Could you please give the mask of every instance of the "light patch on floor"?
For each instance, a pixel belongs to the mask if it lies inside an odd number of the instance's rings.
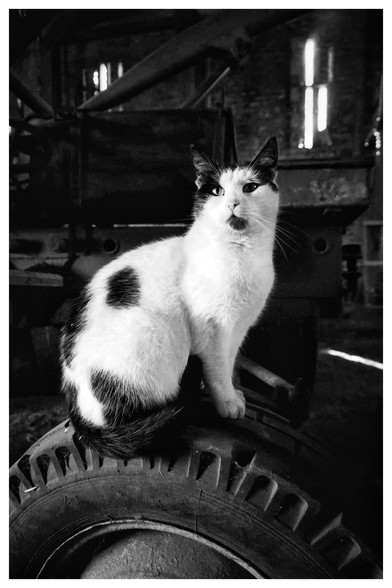
[[[343,352],[331,349],[323,349],[318,352],[323,355],[329,355],[341,358],[350,361],[358,363],[379,369],[383,371],[383,364],[379,362],[361,357],[362,356],[353,355]]]

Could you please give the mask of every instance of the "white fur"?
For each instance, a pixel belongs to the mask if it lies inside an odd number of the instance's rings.
[[[85,419],[98,426],[104,426],[103,408],[89,388],[89,375],[93,369],[105,370],[131,384],[135,390],[143,390],[142,402],[147,406],[155,402],[164,402],[176,396],[180,379],[190,353],[199,355],[203,361],[204,377],[220,415],[235,418],[244,414],[245,407],[243,397],[232,385],[232,374],[236,354],[250,326],[255,323],[265,305],[274,282],[273,255],[274,234],[278,207],[278,194],[267,185],[259,186],[253,193],[243,193],[242,186],[247,182],[258,181],[249,168],[240,168],[222,173],[220,180],[225,195],[210,198],[186,235],[148,244],[126,253],[100,270],[90,283],[91,300],[87,314],[87,326],[76,338],[73,362],[64,371],[64,378],[76,385],[78,392],[78,406]],[[140,305],[122,309],[111,308],[105,303],[108,276],[129,265],[139,277],[142,291]],[[227,222],[232,214],[247,219],[248,225],[244,230],[236,231]]]

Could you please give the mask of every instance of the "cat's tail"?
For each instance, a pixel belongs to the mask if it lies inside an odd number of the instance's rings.
[[[201,381],[201,367],[200,360],[196,357],[190,357],[181,381],[179,394],[175,402],[138,412],[121,421],[117,419],[103,427],[99,427],[88,422],[81,414],[76,402],[76,390],[65,390],[68,398],[70,419],[81,442],[101,455],[119,459],[127,460],[156,446],[161,448],[170,446],[182,425],[186,422],[199,396]]]
[[[138,415],[135,419],[120,425],[109,425],[101,428],[90,424],[82,418],[79,412],[70,410],[70,415],[73,426],[83,444],[91,448],[101,455],[119,459],[129,459],[140,454],[144,451],[161,442],[166,442],[175,434],[184,415],[184,406],[166,406],[147,413]]]

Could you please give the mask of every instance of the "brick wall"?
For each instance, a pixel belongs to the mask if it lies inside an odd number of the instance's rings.
[[[245,159],[251,157],[261,140],[271,134],[277,134],[283,156],[292,158],[320,156],[324,157],[357,156],[364,152],[363,144],[369,130],[372,126],[381,75],[382,59],[381,11],[361,10],[323,10],[307,15],[262,34],[255,41],[252,51],[243,67],[231,75],[225,86],[225,104],[232,108],[236,125],[239,151]],[[298,149],[303,118],[301,114],[302,102],[296,94],[295,89],[299,76],[292,64],[302,59],[302,52],[299,56],[300,45],[310,37],[314,37],[318,45],[325,49],[331,45],[334,49],[334,81],[331,88],[332,102],[328,132],[328,140],[310,150]],[[216,103],[220,101],[220,92],[216,91],[211,100]]]

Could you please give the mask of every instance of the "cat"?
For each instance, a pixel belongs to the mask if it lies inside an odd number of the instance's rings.
[[[274,285],[273,251],[280,194],[276,182],[278,154],[277,139],[271,136],[263,145],[251,163],[223,168],[193,145],[191,151],[196,174],[196,190],[192,224],[185,235],[146,244],[123,254],[100,269],[85,288],[73,308],[69,321],[62,330],[60,349],[62,368],[62,387],[68,402],[70,418],[82,441],[101,454],[126,459],[138,453],[175,420],[182,409],[184,387],[181,383],[190,355],[201,359],[204,383],[221,418],[239,419],[245,415],[245,400],[241,391],[234,388],[232,381],[236,356],[249,328],[258,320]]]

